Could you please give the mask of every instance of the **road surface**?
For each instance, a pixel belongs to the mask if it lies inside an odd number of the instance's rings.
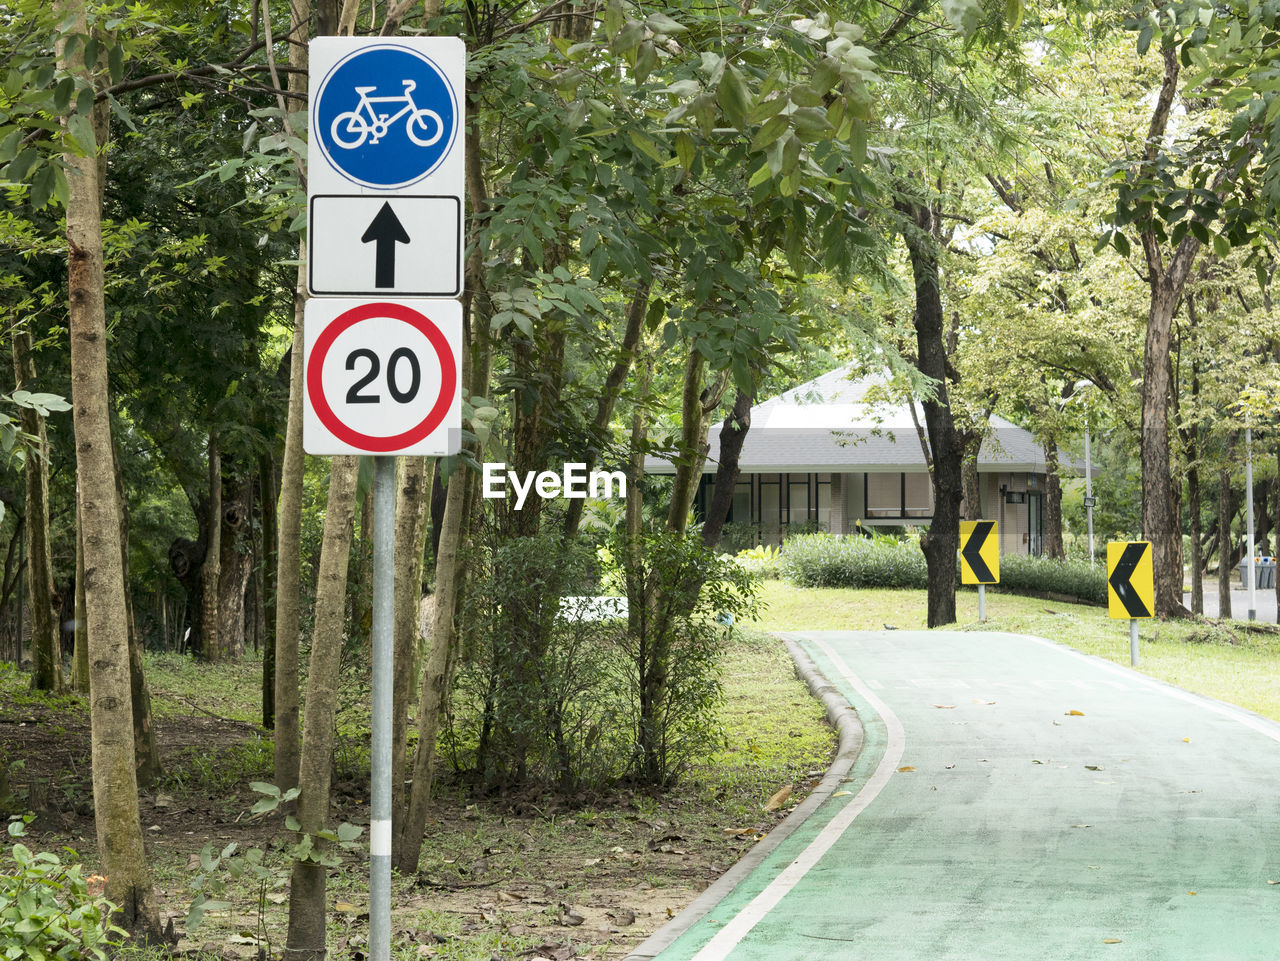
[[[810,632],[791,636],[861,719],[863,742],[854,762],[810,815],[771,851],[743,866],[747,876],[709,893],[712,909],[694,908],[630,956],[665,961],[795,961],[824,958],[864,961],[1070,961],[1076,959],[1275,961],[1280,957],[1280,883],[1280,837],[1280,724],[1155,682],[1124,668],[1036,638],[992,632]]]

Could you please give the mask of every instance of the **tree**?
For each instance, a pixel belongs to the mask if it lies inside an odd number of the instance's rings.
[[[101,176],[96,150],[100,137],[80,129],[81,149],[69,148],[64,160],[68,171],[67,215],[68,273],[72,360],[72,394],[77,454],[77,477],[82,496],[86,581],[86,607],[92,695],[91,717],[95,818],[108,896],[118,907],[121,926],[146,940],[161,940],[162,934],[152,880],[142,839],[133,748],[127,613],[121,558],[119,511],[116,495],[107,377],[106,331],[101,229]],[[94,90],[93,63],[86,63],[85,52],[90,36],[85,6],[78,0],[58,0],[54,10],[71,29],[57,38],[58,65],[79,87]]]

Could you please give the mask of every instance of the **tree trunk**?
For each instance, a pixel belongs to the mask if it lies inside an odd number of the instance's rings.
[[[962,515],[965,520],[975,521],[983,519],[982,512],[980,490],[980,480],[978,470],[978,455],[979,445],[975,444],[964,458],[962,468]]]
[[[112,443],[112,456],[117,503],[119,510],[118,520],[122,578],[125,586],[125,621],[127,629],[130,670],[130,684],[137,778],[139,785],[148,786],[158,777],[162,769],[154,727],[149,688],[146,681],[141,642],[136,627],[130,583],[129,553],[128,549],[130,522],[122,470],[118,451]]]
[[[92,770],[96,831],[107,896],[117,907],[116,922],[143,941],[161,941],[159,914],[141,831],[136,777],[130,687],[129,637],[111,431],[101,225],[102,188],[96,155],[82,157],[68,153],[63,158],[68,174],[67,225],[71,376],[77,479],[81,494],[85,563],[86,612],[92,693],[90,705]],[[83,0],[55,0],[56,15],[72,28],[56,42],[59,66],[89,89],[94,87],[92,68],[84,63],[83,43],[68,53],[64,37],[89,33]]]
[[[273,456],[265,455],[259,459],[259,496],[262,556],[259,560],[261,575],[260,603],[262,607],[263,641],[262,646],[263,667],[262,680],[262,726],[267,730],[273,729],[275,724],[275,641],[277,590],[276,580],[277,558],[277,495],[278,487]]]
[[[714,550],[717,546],[731,507],[733,496],[740,474],[740,457],[751,423],[751,410],[755,400],[754,392],[745,392],[739,389],[736,394],[733,408],[724,420],[719,437],[719,459],[715,476],[712,496],[703,525],[702,538],[704,545]]]
[[[340,661],[344,627],[347,572],[353,530],[358,461],[354,456],[333,457],[322,539],[299,775],[300,793],[296,808],[300,835],[314,836],[324,828],[329,812],[329,798]],[[321,961],[325,958],[326,868],[314,861],[295,859],[292,866],[287,944],[284,957],[293,961]]]
[[[400,831],[395,836],[395,865],[402,874],[416,873],[427,818],[433,774],[433,765],[440,715],[446,700],[448,671],[452,650],[457,641],[455,616],[460,572],[459,551],[464,520],[465,488],[468,480],[465,469],[459,465],[450,478],[447,487],[447,497],[436,564],[436,584],[431,642],[421,679],[417,716],[419,735],[413,761],[412,786],[407,805],[399,819]]]
[[[1231,574],[1233,566],[1234,552],[1231,539],[1231,521],[1235,511],[1230,482],[1230,472],[1222,468],[1219,473],[1218,524],[1218,539],[1219,569],[1218,574],[1219,618],[1230,618],[1232,613],[1231,594]]]
[[[944,318],[940,294],[937,255],[930,236],[936,225],[935,214],[924,205],[899,203],[899,208],[911,217],[916,230],[909,228],[903,233],[911,260],[915,291],[914,325],[917,337],[917,369],[937,383],[935,398],[923,403],[932,460],[934,512],[928,531],[920,541],[928,567],[927,624],[932,628],[956,621],[955,587],[957,556],[959,545],[959,510],[962,493],[961,469],[964,451],[956,432],[948,398],[948,370]]]
[[[423,562],[427,529],[427,507],[431,490],[431,464],[424,457],[406,457],[401,459],[400,481],[397,492],[396,517],[396,533],[394,651],[395,675],[393,696],[392,747],[392,838],[398,838],[400,831],[396,820],[405,814],[405,784],[409,703],[417,686],[421,637],[420,620]]]
[[[1058,450],[1055,438],[1050,438],[1045,447],[1046,477],[1045,507],[1044,522],[1045,526],[1044,551],[1047,557],[1062,560],[1065,556],[1063,537],[1061,503],[1062,493],[1058,465]]]
[[[1188,499],[1190,515],[1191,541],[1190,545],[1191,553],[1190,563],[1192,580],[1192,613],[1203,616],[1203,571],[1204,561],[1201,540],[1203,534],[1201,512],[1201,495],[1199,469],[1195,461],[1197,455],[1194,446],[1188,449],[1189,464],[1187,474]]]
[[[28,563],[28,596],[31,612],[32,688],[61,693],[65,688],[62,667],[61,634],[58,616],[59,604],[54,586],[49,539],[48,464],[49,449],[44,419],[34,410],[22,406],[18,414],[23,431],[37,438],[34,453],[27,460],[23,471],[25,486],[25,540]],[[34,391],[37,387],[30,332],[21,329],[13,334],[13,354],[16,389]]]
[[[702,354],[691,345],[685,366],[682,396],[682,425],[670,506],[667,521],[667,530],[680,534],[687,530],[690,514],[706,458],[706,441],[710,414],[717,406],[727,383],[727,375],[721,373],[716,384],[704,390],[701,383],[705,360]]]
[[[300,239],[294,303],[294,326],[290,357],[289,400],[279,493],[279,512],[277,550],[275,653],[276,671],[274,687],[275,737],[273,751],[274,783],[284,791],[297,785],[300,753],[298,648],[300,628],[301,569],[301,511],[305,464],[302,440],[304,345],[303,319],[306,298],[307,260],[306,240]],[[290,0],[291,27],[289,91],[306,94],[311,10],[308,0]],[[326,0],[317,4],[317,23],[328,27],[336,22],[332,3]]]
[[[80,502],[80,496],[77,483],[76,504],[76,550],[74,598],[74,629],[72,685],[75,691],[86,695],[90,694],[90,676],[85,589],[85,568],[83,530],[83,517]]]
[[[217,633],[221,658],[238,658],[245,652],[248,628],[247,591],[254,560],[250,539],[242,534],[250,521],[254,488],[252,472],[234,479],[230,499],[223,498],[219,519],[220,528],[219,546],[217,615],[218,623]]]
[[[219,634],[220,621],[219,612],[220,604],[222,481],[221,457],[216,438],[211,432],[208,442],[208,480],[209,495],[206,520],[206,548],[201,569],[202,593],[201,628],[204,657],[211,662],[225,659]]]

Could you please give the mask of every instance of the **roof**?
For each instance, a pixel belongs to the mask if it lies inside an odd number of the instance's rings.
[[[909,405],[876,401],[874,391],[884,389],[884,378],[850,379],[851,367],[842,367],[759,404],[752,408],[751,423],[740,458],[740,471],[747,473],[804,472],[924,472],[927,466]],[[989,419],[991,429],[979,450],[978,472],[1045,472],[1044,451],[1029,432],[998,416]],[[703,472],[715,471],[721,425],[716,423],[708,432],[708,455]],[[645,457],[645,472],[659,474],[674,473],[674,466],[668,458]],[[916,403],[916,417],[924,425],[923,407]]]

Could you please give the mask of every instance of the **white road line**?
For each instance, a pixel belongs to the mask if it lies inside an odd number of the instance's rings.
[[[885,752],[874,773],[862,788],[818,834],[793,862],[789,865],[712,938],[691,961],[722,961],[751,930],[763,919],[824,855],[858,816],[881,792],[899,765],[905,748],[905,733],[900,721],[887,706],[871,692],[869,685],[858,678],[825,642],[801,635],[822,650],[844,679],[882,719],[888,732]]]
[[[1035,642],[1099,666],[1126,679],[1188,703],[1194,704],[1235,721],[1275,741],[1280,742],[1280,724],[1204,696],[1191,693],[1153,679],[1100,657],[1086,654],[1042,638],[1024,635]]]

